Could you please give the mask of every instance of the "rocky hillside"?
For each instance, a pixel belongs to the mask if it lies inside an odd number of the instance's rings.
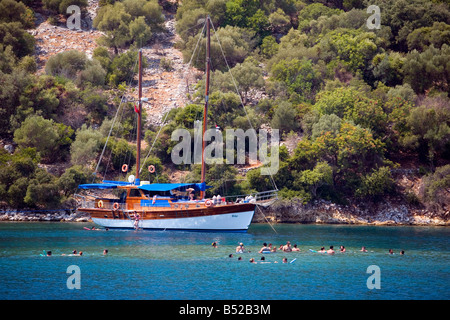
[[[144,105],[147,115],[148,124],[161,126],[163,115],[172,108],[184,106],[188,101],[189,86],[195,83],[198,71],[183,62],[182,53],[174,47],[177,37],[175,30],[175,20],[173,14],[165,13],[164,32],[156,34],[155,39],[152,44],[142,48],[143,54],[149,64],[143,71],[143,97],[149,98],[149,103]],[[44,12],[36,14],[36,28],[29,31],[36,38],[36,47],[35,54],[38,65],[38,73],[44,73],[45,64],[52,55],[73,49],[86,53],[88,57],[92,57],[93,52],[97,45],[96,40],[104,33],[92,27],[92,22],[99,7],[98,0],[88,0],[87,14],[82,17],[82,30],[71,30],[66,27],[66,20],[62,17],[56,26],[49,23]],[[170,70],[166,70],[160,66],[160,61],[164,58],[171,62]]]

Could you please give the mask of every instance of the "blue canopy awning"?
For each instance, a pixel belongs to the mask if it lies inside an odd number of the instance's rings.
[[[212,186],[206,186],[206,183],[155,183],[151,184],[146,184],[138,186],[138,188],[143,190],[150,191],[168,191],[176,189],[184,191],[189,188],[193,188],[195,192],[196,191],[204,191]],[[82,189],[114,189],[119,186],[123,186],[132,185],[131,183],[120,181],[110,181],[104,180],[102,183],[84,184],[77,186]]]
[[[189,188],[193,188],[195,192],[196,191],[204,191],[209,188],[211,188],[210,186],[206,186],[206,184],[204,183],[171,183],[163,184],[155,183],[153,184],[147,184],[139,186],[138,188],[143,190],[150,191],[168,191],[176,189],[179,190],[184,191]]]
[[[82,184],[78,186],[79,188],[84,189],[113,189],[118,187],[119,186],[130,185],[130,183],[122,181],[113,181],[105,180],[101,183],[83,184]]]

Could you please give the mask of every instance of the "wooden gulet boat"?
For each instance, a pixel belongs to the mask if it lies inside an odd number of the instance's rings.
[[[101,183],[84,184],[79,185],[79,189],[92,191],[90,195],[75,194],[80,204],[77,211],[89,213],[93,222],[107,228],[135,228],[165,230],[218,231],[246,232],[251,223],[257,204],[266,204],[276,199],[277,190],[265,192],[247,196],[221,197],[210,199],[205,199],[205,192],[208,187],[205,182],[205,161],[204,156],[205,142],[203,138],[202,149],[201,183],[155,183],[141,182],[139,176],[141,142],[142,72],[142,51],[139,51],[138,101],[139,107],[136,111],[138,115],[137,138],[136,175],[129,182],[105,180]],[[206,17],[207,43],[206,84],[205,101],[203,117],[203,137],[207,126],[207,118],[210,70],[210,18]],[[104,191],[108,192],[109,196],[98,195]],[[198,200],[193,199],[199,193]],[[120,194],[112,197],[112,193]]]

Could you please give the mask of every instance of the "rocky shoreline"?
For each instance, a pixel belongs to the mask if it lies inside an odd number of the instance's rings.
[[[311,224],[344,224],[367,225],[390,225],[394,226],[401,225],[434,226],[450,226],[449,212],[439,215],[425,209],[419,209],[410,207],[404,204],[397,205],[387,202],[375,205],[365,207],[337,205],[328,201],[321,200],[310,204],[303,204],[298,200],[280,200],[267,208],[257,207],[252,223],[264,223],[279,224],[288,223]],[[43,222],[47,221],[58,222],[91,222],[90,215],[79,212],[75,209],[47,210],[22,210],[4,209],[0,211],[0,221],[19,221],[26,222],[39,221]]]
[[[298,200],[279,200],[267,208],[262,208],[256,210],[253,222],[260,223],[268,222],[273,223],[297,223],[336,224],[380,225],[406,225],[429,226],[449,226],[450,222],[449,218],[450,214],[448,210],[438,214],[425,208],[417,208],[403,203],[397,204],[390,202],[385,202],[377,204],[349,205],[345,206],[322,200],[309,204],[303,204]]]
[[[84,213],[79,212],[75,209],[48,210],[16,210],[10,209],[8,210],[0,210],[0,221],[11,221],[24,222],[28,221],[30,222],[35,221],[46,222],[87,222],[91,221],[89,215]]]

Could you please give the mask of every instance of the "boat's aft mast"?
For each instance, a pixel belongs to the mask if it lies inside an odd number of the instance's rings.
[[[138,73],[138,112],[137,133],[137,146],[136,165],[136,169],[135,184],[138,185],[140,184],[139,172],[140,170],[140,164],[141,142],[141,123],[142,101],[142,51],[140,48],[138,55],[139,55],[138,68],[139,68]]]
[[[201,177],[201,183],[205,183],[205,174],[206,172],[204,155],[205,145],[206,143],[204,139],[207,125],[207,117],[209,97],[210,72],[210,19],[209,14],[206,18],[207,45],[206,46],[206,77],[205,102],[203,116],[202,149]],[[205,191],[201,191],[201,198],[204,199],[205,195]]]

